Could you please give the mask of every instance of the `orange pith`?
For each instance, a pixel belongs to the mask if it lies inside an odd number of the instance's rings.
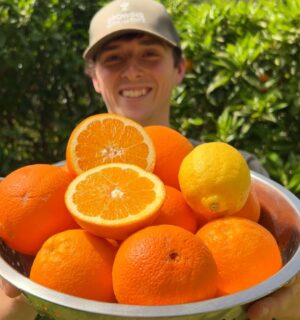
[[[78,174],[92,168],[102,164],[115,162],[122,163],[129,163],[134,164],[148,171],[152,171],[155,163],[155,151],[151,140],[141,125],[127,118],[113,114],[104,113],[91,116],[79,123],[70,136],[67,147],[66,156],[67,163],[69,168]]]
[[[154,175],[142,169],[135,165],[114,163],[96,167],[85,172],[73,180],[68,189],[65,197],[67,206],[77,222],[83,227],[95,234],[105,237],[115,239],[122,239],[138,229],[149,224],[154,220],[163,201],[165,196],[165,191],[163,183]]]

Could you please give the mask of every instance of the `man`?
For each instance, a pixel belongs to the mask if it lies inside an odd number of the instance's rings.
[[[180,45],[178,36],[170,19],[164,8],[158,3],[150,1],[117,1],[109,4],[104,10],[100,10],[93,18],[90,25],[90,44],[84,53],[84,59],[88,62],[87,71],[91,77],[96,92],[101,94],[109,112],[117,113],[130,118],[144,125],[157,124],[169,126],[170,98],[173,88],[182,81],[185,70],[185,65],[181,55]]]
[[[90,43],[83,56],[87,64],[86,71],[91,78],[94,88],[102,97],[106,105],[108,112],[116,113],[131,118],[143,125],[162,125],[169,126],[171,91],[182,81],[185,71],[185,64],[182,57],[179,38],[170,17],[163,6],[154,0],[116,0],[111,2],[94,16],[90,25]],[[249,317],[254,320],[270,320],[274,317],[283,317],[279,319],[300,319],[299,307],[295,300],[300,291],[298,280],[294,286],[283,288],[273,295],[259,301],[252,305],[249,310]],[[0,320],[12,319],[17,320],[33,319],[33,314],[29,312],[26,304],[16,304],[15,308],[10,306],[16,302],[6,302],[10,300],[2,294],[0,309]],[[264,173],[266,173],[253,155],[242,152],[246,159],[251,169]],[[1,315],[1,307],[3,315],[9,307],[12,312],[24,309],[24,313],[20,318]],[[4,290],[9,296],[16,296],[16,292],[6,282]],[[285,318],[286,312],[291,318]],[[11,294],[7,290],[12,290]]]

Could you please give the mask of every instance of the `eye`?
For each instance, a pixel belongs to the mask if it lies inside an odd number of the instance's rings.
[[[161,55],[158,54],[160,53],[154,50],[148,50],[144,52],[143,52],[142,56],[143,58],[152,59],[157,58]]]
[[[116,64],[122,62],[123,58],[122,55],[116,54],[108,54],[110,55],[103,56],[101,60],[103,64],[111,65]]]

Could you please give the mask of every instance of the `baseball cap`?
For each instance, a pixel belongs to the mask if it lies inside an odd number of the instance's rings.
[[[172,46],[180,48],[180,40],[174,25],[170,16],[163,5],[154,0],[113,0],[98,11],[93,17],[90,24],[89,33],[89,45],[83,54],[84,59],[92,59],[97,49],[101,47],[105,43],[111,39],[119,35],[130,32],[144,32],[157,37],[165,41]]]

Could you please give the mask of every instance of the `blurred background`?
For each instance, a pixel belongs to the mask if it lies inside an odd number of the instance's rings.
[[[300,0],[219,1],[161,0],[171,14],[181,35],[188,71],[183,84],[174,92],[172,104],[172,126],[188,137],[204,141],[221,140],[241,149],[254,153],[260,160],[272,178],[300,197]],[[0,0],[0,176],[4,176],[16,168],[33,163],[51,163],[64,159],[67,140],[75,125],[86,116],[106,111],[100,97],[94,92],[89,79],[84,73],[82,54],[88,42],[88,28],[90,19],[99,8],[109,1],[73,0]]]

